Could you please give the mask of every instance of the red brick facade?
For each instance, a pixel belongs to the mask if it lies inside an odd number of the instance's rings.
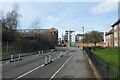
[[[120,47],[120,19],[117,20],[119,21],[117,21],[110,27],[112,27],[112,31],[111,29],[107,34],[106,32],[106,46],[109,47]]]

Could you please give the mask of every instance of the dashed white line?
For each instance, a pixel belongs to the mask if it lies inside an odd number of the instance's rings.
[[[55,72],[49,80],[52,80],[56,75],[66,64],[72,57],[75,53],[74,54],[70,56],[64,64]]]

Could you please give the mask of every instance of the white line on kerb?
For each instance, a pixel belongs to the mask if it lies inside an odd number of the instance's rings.
[[[64,64],[55,72],[49,80],[53,80],[51,79],[54,78],[56,75],[66,64],[72,57],[75,53],[74,54],[70,56]]]

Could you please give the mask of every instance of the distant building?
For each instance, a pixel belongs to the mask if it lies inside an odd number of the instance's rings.
[[[53,39],[55,40],[55,44],[57,47],[58,43],[58,30],[57,29],[52,27],[53,28],[47,29],[18,29],[17,31],[24,37],[29,39],[33,39],[39,37],[41,33],[48,33],[52,35],[53,35]]]
[[[71,35],[71,42],[75,42],[75,32],[72,32]]]
[[[61,38],[58,38],[58,45],[62,45],[62,41]]]
[[[65,35],[64,38],[65,42],[75,42],[75,31],[65,31]]]
[[[58,43],[58,29],[57,29],[53,27],[47,30],[50,32],[51,32],[54,37],[53,37],[55,41],[55,44],[57,47]]]
[[[77,34],[75,37],[75,41],[78,42],[82,42],[83,36],[83,34]]]

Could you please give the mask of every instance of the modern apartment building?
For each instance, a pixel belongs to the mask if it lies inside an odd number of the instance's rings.
[[[83,34],[77,34],[75,37],[75,41],[78,42],[82,42],[83,36]]]
[[[75,42],[75,31],[65,31],[65,35],[64,38],[65,42]]]

